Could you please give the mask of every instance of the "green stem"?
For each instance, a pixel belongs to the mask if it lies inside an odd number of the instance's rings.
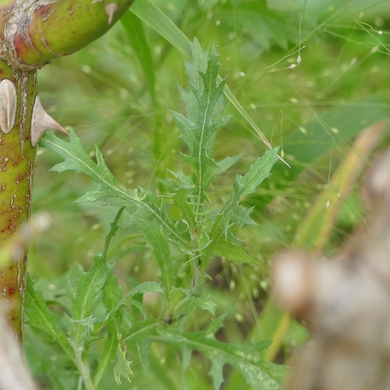
[[[10,11],[8,6],[0,5],[0,14],[6,15],[3,21],[5,39],[2,43],[4,50],[0,55],[13,67],[19,68],[28,66],[41,67],[54,58],[70,54],[82,48],[106,33],[118,20],[129,7],[133,0],[53,0],[49,1],[43,0],[1,0],[16,4]]]
[[[2,62],[1,67],[1,74],[7,76],[15,83],[18,99],[15,124],[13,129],[7,134],[0,133],[0,191],[1,195],[0,206],[0,246],[10,243],[14,235],[19,229],[23,222],[27,221],[30,213],[32,181],[35,157],[35,150],[30,143],[30,127],[33,105],[37,91],[36,75],[35,71],[24,72],[20,71],[13,72]],[[9,263],[0,271],[0,289],[1,295],[7,302],[7,315],[13,327],[21,340],[22,336],[23,309],[25,290],[26,263],[27,259],[24,252],[13,254],[13,258],[9,259]]]
[[[201,296],[203,289],[205,281],[205,271],[203,271],[201,264],[201,258],[197,258],[193,260],[194,268],[194,275],[193,282],[192,291],[191,291],[194,296]]]
[[[86,390],[95,390],[95,387],[92,380],[88,362],[87,363],[81,362],[80,363],[79,368]]]

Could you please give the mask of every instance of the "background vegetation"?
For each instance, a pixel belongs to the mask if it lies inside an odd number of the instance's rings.
[[[262,357],[283,364],[293,348],[306,339],[306,330],[299,324],[290,322],[270,304],[269,267],[273,255],[279,248],[295,246],[331,255],[349,233],[364,221],[364,207],[359,199],[361,173],[352,169],[357,178],[347,190],[331,181],[332,175],[349,154],[356,136],[366,127],[390,116],[388,63],[390,50],[390,5],[388,1],[328,1],[174,0],[170,1],[152,0],[153,4],[162,10],[191,41],[196,37],[204,50],[215,45],[219,55],[220,75],[227,78],[227,85],[274,147],[280,145],[280,154],[291,167],[277,161],[270,177],[252,194],[245,198],[244,206],[254,208],[251,217],[257,223],[242,227],[237,234],[244,242],[248,254],[257,264],[236,263],[233,258],[216,257],[209,263],[206,293],[216,305],[216,316],[225,315],[224,326],[216,335],[219,340],[232,344],[240,344],[251,338],[256,341],[277,340],[276,347],[270,351],[261,351]],[[87,152],[94,158],[94,143],[99,147],[111,172],[126,187],[162,191],[160,179],[168,179],[170,170],[186,169],[178,156],[187,147],[181,139],[171,111],[186,113],[177,84],[188,87],[184,63],[188,59],[178,49],[180,45],[162,37],[158,21],[146,23],[130,12],[109,34],[71,57],[56,60],[40,72],[40,96],[49,113],[63,125],[72,125]],[[51,228],[37,238],[30,251],[29,273],[59,319],[65,306],[59,304],[67,285],[76,279],[74,268],[80,264],[87,270],[93,262],[94,254],[103,252],[105,237],[119,208],[102,203],[77,203],[73,202],[96,186],[89,177],[73,172],[56,173],[48,170],[62,160],[51,151],[40,147],[34,189],[34,213],[50,212]],[[154,342],[150,358],[150,376],[145,372],[136,349],[127,351],[133,373],[130,377],[132,384],[123,379],[118,388],[172,388],[204,389],[213,388],[213,382],[208,374],[210,363],[206,357],[193,352],[189,369],[182,371],[178,349]],[[214,205],[222,205],[231,191],[236,174],[244,175],[255,160],[264,154],[266,148],[259,136],[235,108],[229,103],[224,113],[233,116],[216,138],[214,156],[217,161],[239,154],[243,157],[210,185],[209,196]],[[109,253],[115,264],[113,272],[125,292],[142,282],[159,280],[159,270],[148,243],[126,215],[121,215],[119,229],[112,241]],[[33,368],[43,387],[52,388],[55,375],[65,377],[68,367],[59,349],[40,333],[27,327],[26,350]],[[210,312],[198,310],[189,320],[190,328],[202,331],[210,322]],[[244,379],[226,364],[223,374],[226,388],[236,388]],[[159,300],[153,292],[144,295],[143,304],[151,315],[159,316]],[[384,132],[374,151],[363,155],[367,167],[378,152],[388,146],[389,136]],[[111,387],[115,377],[110,370],[102,380],[101,389]],[[334,201],[317,206],[315,201],[321,193]],[[338,208],[338,198],[343,200],[335,220],[327,210]],[[315,221],[306,228],[310,215],[316,215]],[[136,0],[136,12],[146,1]],[[320,229],[324,226],[331,228],[325,233]]]

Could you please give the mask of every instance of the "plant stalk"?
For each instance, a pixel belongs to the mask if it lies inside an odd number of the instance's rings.
[[[32,147],[30,142],[32,110],[37,91],[36,71],[15,71],[10,74],[10,69],[2,63],[2,74],[6,74],[16,85],[17,97],[20,102],[17,106],[14,128],[7,134],[0,133],[0,246],[10,244],[16,232],[18,232],[22,224],[28,220],[30,213],[32,197],[32,181],[34,168],[36,149]],[[27,256],[24,250],[13,252],[9,263],[1,267],[0,276],[0,294],[6,301],[6,313],[11,324],[20,339],[22,339],[23,333],[23,317],[24,295],[26,276]]]

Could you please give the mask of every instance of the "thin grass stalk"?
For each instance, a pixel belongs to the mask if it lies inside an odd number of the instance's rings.
[[[386,127],[386,122],[379,122],[369,127],[357,137],[353,146],[343,162],[336,171],[332,177],[330,182],[326,189],[320,194],[310,210],[307,217],[300,226],[293,241],[294,248],[308,248],[308,241],[310,244],[308,249],[316,253],[322,249],[330,234],[342,202],[346,197],[350,191],[351,187],[367,163],[370,155],[375,147],[378,143],[381,135]],[[257,341],[264,340],[263,323],[265,316],[272,319],[272,336],[267,333],[267,338],[271,338],[273,341],[263,357],[270,361],[274,361],[292,322],[292,316],[288,313],[283,311],[271,300],[269,300],[260,318],[248,338]],[[241,379],[236,371],[233,371],[226,384],[226,389],[229,390],[235,388]],[[316,224],[315,228],[312,224]]]
[[[296,248],[309,250],[313,253],[318,253],[322,250],[330,235],[336,219],[339,210],[342,203],[350,192],[352,186],[366,165],[372,151],[378,143],[383,132],[386,126],[386,122],[379,122],[369,127],[357,137],[349,153],[333,175],[328,186],[317,198],[306,218],[300,226],[293,240],[292,246]],[[275,337],[269,349],[266,356],[268,360],[273,361],[282,344],[284,337],[288,330],[291,322],[291,315],[288,313],[283,313],[280,320],[276,325]]]

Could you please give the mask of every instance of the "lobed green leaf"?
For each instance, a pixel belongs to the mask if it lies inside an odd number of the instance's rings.
[[[211,367],[209,373],[213,381],[214,389],[219,390],[223,382],[223,368],[225,364],[229,364],[241,372],[247,383],[255,389],[264,390],[280,390],[284,377],[286,371],[285,367],[271,363],[262,359],[260,353],[263,349],[268,347],[269,342],[259,342],[261,343],[249,342],[242,344],[223,343],[215,338],[215,333],[219,330],[222,325],[224,317],[222,316],[211,321],[210,325],[205,330],[198,332],[193,332],[181,331],[171,327],[160,331],[160,335],[152,338],[164,343],[172,344],[183,351],[188,357],[189,350],[201,352],[210,359]]]
[[[57,343],[71,360],[75,362],[71,349],[65,334],[61,329],[59,329],[52,314],[48,308],[41,292],[34,289],[33,281],[28,275],[27,279],[25,312],[28,317],[26,322],[32,327],[42,331],[51,337],[52,337],[53,341]]]
[[[145,214],[156,219],[164,229],[169,238],[182,245],[187,246],[186,240],[177,233],[173,223],[165,212],[158,200],[155,205],[156,197],[150,192],[141,189],[140,194],[138,191],[127,189],[118,182],[109,170],[105,163],[100,151],[96,146],[96,152],[97,164],[92,160],[82,146],[80,140],[72,129],[69,129],[70,137],[70,142],[63,141],[52,133],[47,133],[41,138],[40,145],[55,152],[64,158],[65,161],[54,166],[52,170],[60,172],[68,170],[74,170],[85,174],[91,178],[98,184],[97,189],[89,192],[80,199],[80,201],[89,201],[104,200],[108,201],[112,204],[121,207],[133,207],[136,213],[141,213],[133,220],[140,220]]]
[[[121,378],[122,376],[130,382],[132,382],[130,378],[133,373],[132,368],[131,370],[130,366],[132,362],[126,359],[126,349],[119,348],[116,357],[116,362],[114,368],[114,373],[115,379],[118,385],[122,383]]]

